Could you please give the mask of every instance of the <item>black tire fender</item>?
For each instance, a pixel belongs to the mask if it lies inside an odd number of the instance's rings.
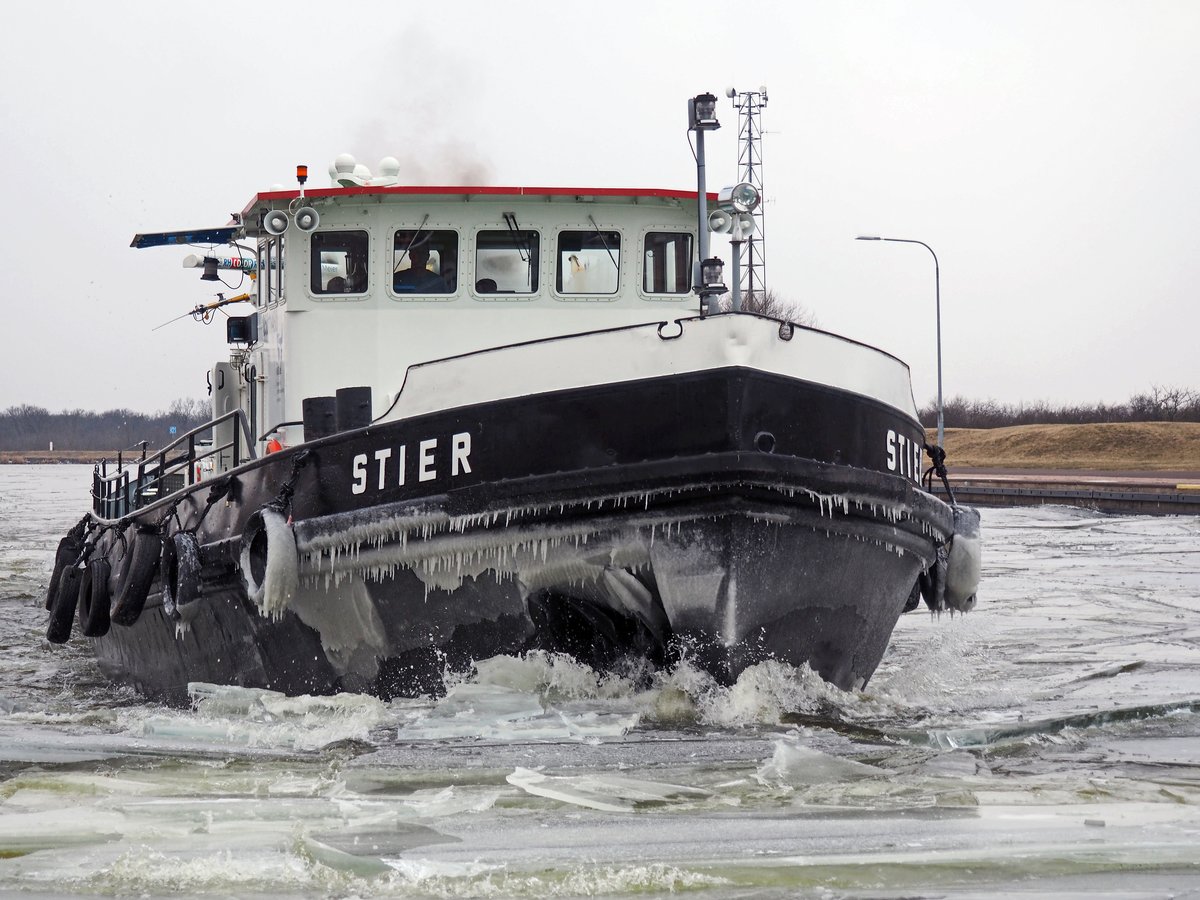
[[[194,603],[200,594],[200,542],[192,532],[180,532],[171,539],[175,542],[175,570],[176,580],[172,587],[175,597],[175,604],[181,606]]]
[[[126,552],[123,572],[120,578],[117,599],[111,610],[111,621],[122,626],[129,626],[135,623],[141,614],[159,568],[162,540],[157,528],[142,526],[135,532],[131,546]]]
[[[160,572],[162,588],[162,602],[164,613],[174,619],[180,618],[180,607],[194,601],[198,596],[200,564],[198,542],[193,533],[178,532],[162,541],[162,552],[160,562]]]
[[[62,570],[54,602],[51,609],[46,634],[47,640],[56,644],[65,644],[70,637],[78,598],[80,582],[83,576],[83,569],[73,565]]]
[[[918,576],[921,595],[929,609],[936,612],[940,612],[946,610],[945,595],[946,574],[948,551],[944,544],[937,548],[935,561],[929,568]]]
[[[276,510],[264,507],[251,515],[242,534],[240,562],[241,573],[249,599],[256,605],[261,613],[272,618],[279,618],[295,595],[299,585],[299,557],[293,529],[281,513]]]
[[[83,545],[83,541],[70,534],[60,540],[55,556],[55,560],[52,575],[45,598],[45,607],[48,611],[53,608],[62,574],[64,570],[75,563],[79,556]]]
[[[80,578],[78,593],[78,613],[83,634],[88,637],[100,637],[107,633],[110,627],[110,615],[111,595],[109,583],[111,568],[109,562],[104,557],[95,557],[89,561]]]

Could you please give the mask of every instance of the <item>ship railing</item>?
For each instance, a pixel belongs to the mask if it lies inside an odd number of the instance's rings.
[[[146,441],[141,444],[141,458],[134,462],[125,463],[122,453],[118,453],[115,467],[111,469],[106,458],[96,465],[93,474],[93,511],[96,516],[105,519],[117,519],[200,481],[202,463],[208,459],[220,460],[222,454],[229,453],[232,469],[256,456],[254,442],[244,412],[238,408],[178,437],[153,455],[148,455]],[[217,426],[233,420],[232,439],[221,444],[205,443],[198,437],[207,432],[218,433]]]

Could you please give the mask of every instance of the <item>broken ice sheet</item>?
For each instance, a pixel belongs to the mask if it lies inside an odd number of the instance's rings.
[[[888,775],[887,770],[830,755],[802,745],[790,739],[782,738],[775,741],[773,756],[759,767],[755,777],[764,785],[783,785],[798,786],[847,781]]]
[[[463,813],[478,813],[493,808],[500,795],[500,791],[456,790],[453,786],[439,789],[415,790],[402,801],[405,809],[420,817],[446,817]]]
[[[627,711],[615,712],[600,702],[582,701],[547,709],[538,695],[494,684],[461,683],[454,686],[434,708],[416,720],[403,725],[397,731],[400,740],[474,737],[498,740],[595,740],[607,737],[620,737],[636,726],[639,718],[636,713]]]
[[[126,828],[126,816],[114,811],[91,811],[83,817],[73,805],[63,808],[35,810],[30,812],[5,810],[0,817],[0,845],[5,855],[16,856],[49,848],[85,845],[119,841]]]
[[[395,722],[396,713],[375,697],[346,693],[329,696],[289,696],[270,690],[196,683],[191,683],[188,688],[195,707],[195,712],[174,714],[159,712],[138,721],[136,711],[129,730],[140,732],[141,737],[203,745],[231,745],[244,748],[304,750],[317,750],[342,741],[368,741],[372,730]]]
[[[554,776],[519,767],[505,779],[511,784],[530,794],[582,807],[609,812],[631,812],[640,804],[659,804],[680,800],[706,798],[712,794],[702,789],[666,783],[649,781],[614,775]]]

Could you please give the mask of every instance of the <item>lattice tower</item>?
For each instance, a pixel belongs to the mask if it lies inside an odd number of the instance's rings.
[[[762,111],[768,103],[766,86],[754,91],[739,92],[731,88],[727,93],[738,112],[739,134],[739,181],[753,184],[763,197],[761,121]],[[761,301],[766,288],[765,231],[764,202],[754,211],[755,227],[753,234],[741,243],[739,258],[741,291],[744,307]]]

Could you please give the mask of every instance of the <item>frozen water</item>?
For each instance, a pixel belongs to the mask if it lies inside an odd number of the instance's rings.
[[[808,672],[768,663],[750,669],[729,689],[686,664],[670,673],[622,679],[547,653],[482,661],[443,697],[384,702],[369,697],[290,698],[268,691],[194,684],[192,711],[163,709],[102,681],[80,637],[59,648],[45,643],[42,597],[57,539],[79,517],[90,474],[85,467],[0,467],[0,666],[0,892],[164,896],[641,896],[674,893],[718,897],[1189,896],[1200,886],[1200,519],[1105,517],[1063,508],[985,511],[982,604],[968,616],[915,613],[902,618],[883,664],[865,691],[839,692]]]

